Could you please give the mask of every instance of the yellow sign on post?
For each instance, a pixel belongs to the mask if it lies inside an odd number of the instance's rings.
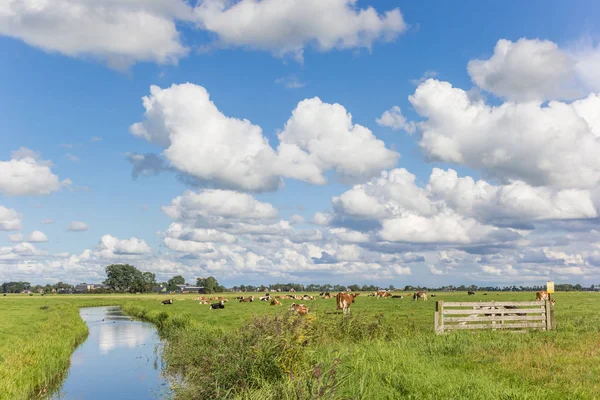
[[[547,293],[552,294],[555,292],[554,286],[554,282],[552,281],[547,281]]]

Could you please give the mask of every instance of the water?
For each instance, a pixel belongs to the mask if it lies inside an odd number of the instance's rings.
[[[54,400],[67,400],[124,399],[130,400],[143,399],[161,399],[170,398],[169,384],[164,375],[161,354],[161,342],[156,330],[152,324],[134,320],[121,314],[116,307],[81,308],[80,315],[89,327],[89,335],[86,341],[76,349],[71,358],[71,365],[67,378],[57,394],[50,398]]]

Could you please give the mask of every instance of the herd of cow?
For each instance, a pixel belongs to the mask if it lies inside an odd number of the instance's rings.
[[[335,296],[336,302],[336,309],[341,310],[344,315],[351,312],[351,306],[360,293],[352,293],[340,292]],[[299,300],[314,300],[315,296],[305,295],[282,295],[272,296],[269,292],[264,295],[258,300],[266,302],[273,306],[282,306],[280,300],[284,299]],[[208,298],[203,296],[194,299],[202,304],[209,305],[210,310],[225,308],[225,304],[229,299],[221,296]],[[309,313],[308,307],[304,304],[300,304],[292,303],[289,310],[300,315],[305,315]],[[384,298],[405,298],[401,295],[395,295],[388,291],[378,291],[368,295],[369,297]],[[428,297],[427,293],[422,291],[407,294],[408,298],[412,297],[414,301],[421,300],[426,301]],[[551,300],[552,304],[555,305],[555,300],[551,298],[550,294],[545,291],[536,292],[536,300],[539,301]],[[252,295],[247,297],[241,296],[233,298],[241,303],[254,302],[256,298]],[[318,296],[323,299],[330,299],[334,297],[328,292],[323,292]],[[173,304],[173,300],[169,299],[161,302],[162,305]],[[468,295],[475,295],[474,291],[468,291]],[[209,301],[215,301],[219,301],[216,303],[209,303]],[[434,293],[430,297],[437,297]]]

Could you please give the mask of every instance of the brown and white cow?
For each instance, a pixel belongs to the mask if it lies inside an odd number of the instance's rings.
[[[382,298],[386,298],[390,296],[391,294],[389,292],[385,291],[378,291],[376,295],[377,299]]]
[[[540,291],[536,293],[536,301],[542,301],[551,300],[552,305],[556,304],[554,299],[551,299],[550,294],[546,291]]]
[[[239,301],[241,302],[253,302],[254,300],[254,296],[249,296],[251,297],[244,298]]]
[[[425,301],[427,300],[427,293],[422,291],[414,293],[413,298],[414,301],[421,299]]]
[[[270,305],[281,305],[281,302],[278,300],[274,298],[273,298],[270,303]]]
[[[304,315],[308,314],[309,310],[304,304],[298,304],[292,303],[289,310],[297,313],[298,314],[303,316]]]
[[[336,295],[336,309],[339,310],[341,309],[344,315],[351,312],[350,310],[351,304],[355,302],[355,297],[357,297],[357,294],[350,294],[341,292]]]

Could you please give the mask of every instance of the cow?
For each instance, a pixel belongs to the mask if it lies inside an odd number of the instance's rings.
[[[427,300],[427,295],[425,292],[419,291],[421,292],[415,292],[413,296],[413,300],[416,301],[419,299],[421,299],[425,301]]]
[[[339,310],[341,309],[344,315],[351,312],[350,310],[351,304],[355,302],[355,297],[358,295],[354,294],[351,294],[340,292],[336,295],[336,309]]]
[[[209,309],[211,310],[216,309],[224,309],[225,307],[224,303],[223,301],[219,301],[221,302],[211,304]]]
[[[392,295],[391,298],[398,298],[402,299],[404,297],[401,295]]]
[[[163,300],[161,303],[161,305],[164,305],[173,304],[173,299],[169,299],[167,300]]]
[[[303,300],[314,300],[314,296],[306,295],[304,295],[303,298]]]
[[[413,293],[409,293],[408,292],[407,297],[412,297],[413,295]]]
[[[298,304],[292,303],[289,310],[297,313],[298,314],[303,316],[304,315],[308,314],[309,310],[304,304]]]
[[[368,294],[368,297],[374,297],[378,294],[375,292],[371,292],[373,293]]]
[[[209,303],[209,301],[207,300],[201,300],[199,304],[204,305],[208,305]]]
[[[547,291],[540,291],[536,293],[536,301],[542,301],[551,300],[552,305],[556,304],[555,303],[555,300],[550,298],[552,297],[550,295]]]
[[[269,295],[268,294],[262,297],[260,297],[260,301],[270,301],[270,299],[271,299]]]
[[[251,296],[240,300],[240,302],[253,302],[254,300],[254,296]]]
[[[329,299],[333,297],[331,295],[330,292],[326,292],[323,298],[325,299]]]
[[[474,295],[477,294],[473,291],[468,291],[468,295]]]
[[[436,294],[431,294],[431,297],[436,297]]]
[[[386,291],[378,291],[376,295],[376,297],[377,299],[382,298],[386,298],[390,296],[390,293]]]
[[[281,305],[281,302],[278,300],[274,298],[273,298],[270,303],[270,305]]]

